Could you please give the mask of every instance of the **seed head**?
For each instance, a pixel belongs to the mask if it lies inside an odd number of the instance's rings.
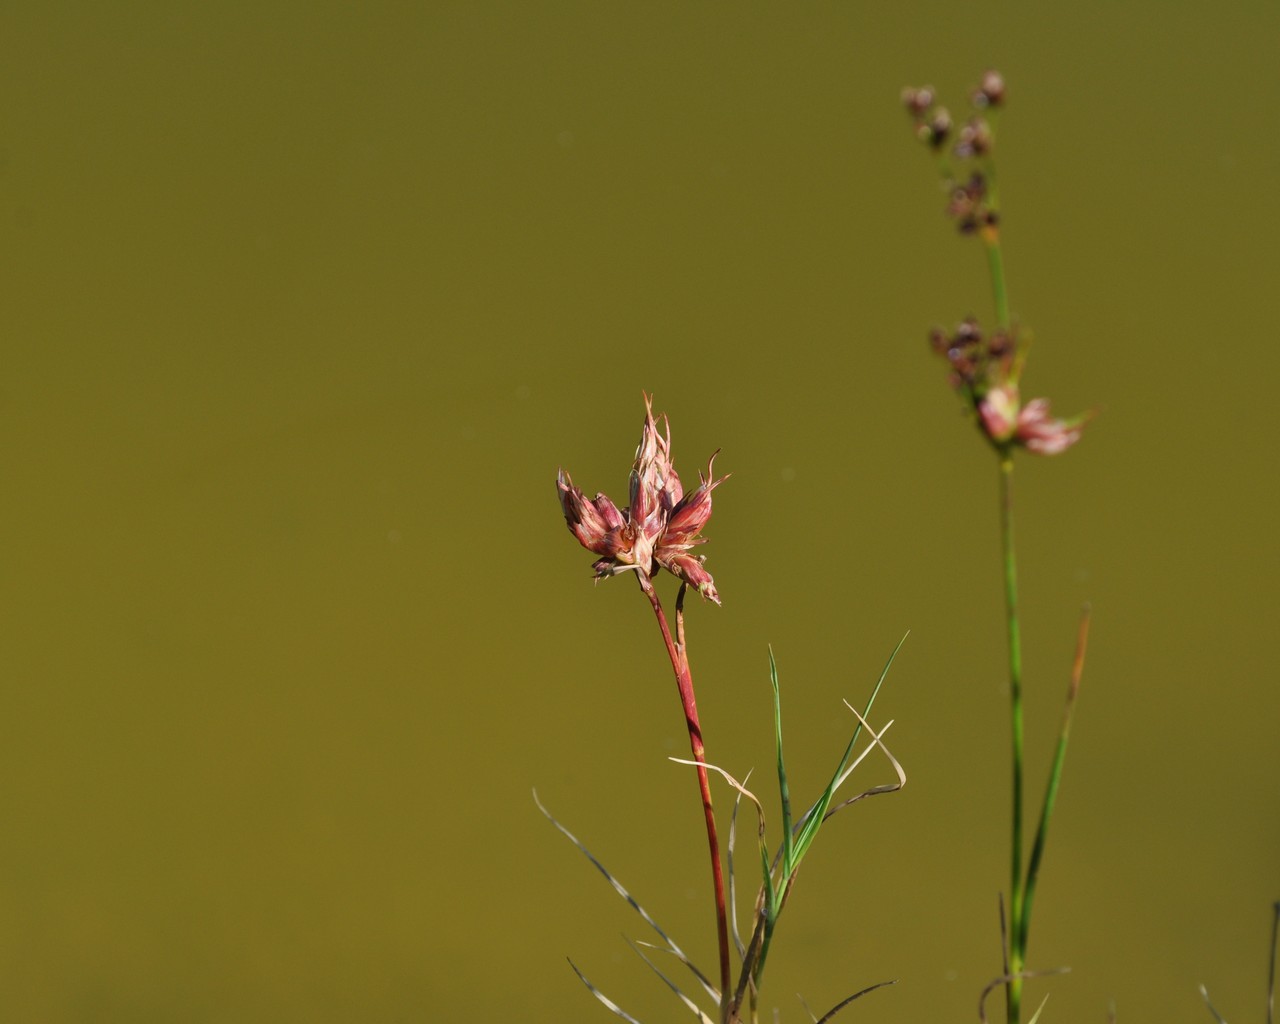
[[[1005,100],[1006,90],[1004,79],[1000,73],[993,69],[989,69],[984,74],[978,87],[971,96],[972,104],[978,108],[998,108],[1002,106]]]
[[[662,567],[711,600],[721,603],[712,578],[701,558],[690,553],[692,548],[706,540],[699,535],[712,513],[712,492],[727,477],[713,478],[714,453],[697,488],[686,495],[672,463],[669,422],[663,415],[663,432],[659,432],[650,396],[645,395],[646,415],[629,480],[629,506],[621,510],[603,493],[589,501],[564,470],[558,471],[557,486],[567,525],[582,546],[601,557],[593,565],[597,579],[635,569],[650,578]]]
[[[975,117],[968,120],[958,133],[954,154],[961,159],[968,159],[989,154],[995,141],[989,123],[981,118]]]

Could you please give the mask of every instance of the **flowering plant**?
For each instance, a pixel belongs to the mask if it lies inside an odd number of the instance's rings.
[[[776,762],[781,802],[781,842],[773,854],[767,847],[764,809],[759,799],[730,773],[708,762],[685,641],[684,598],[689,587],[718,606],[720,597],[701,556],[692,555],[712,512],[712,493],[726,478],[713,476],[714,454],[694,491],[685,492],[672,460],[669,421],[653,414],[651,397],[645,394],[645,420],[629,479],[629,504],[622,510],[602,492],[589,500],[562,468],[557,475],[557,490],[567,527],[581,545],[598,557],[592,566],[597,580],[633,572],[653,610],[673,670],[689,736],[692,759],[679,761],[696,769],[710,859],[719,966],[715,982],[709,979],[578,839],[544,809],[551,821],[583,851],[662,939],[662,947],[690,970],[703,994],[717,1009],[713,1018],[641,952],[642,956],[703,1024],[735,1024],[758,1021],[760,984],[779,918],[800,865],[823,824],[834,814],[867,796],[896,791],[905,783],[905,775],[881,742],[887,724],[856,757],[855,746],[888,667],[888,663],[863,713],[852,710],[858,724],[826,787],[804,812],[793,819],[782,738],[780,692],[776,665],[770,652]],[[755,808],[762,878],[746,937],[739,930],[735,901],[736,881],[732,850],[738,810],[744,799]],[[897,782],[876,786],[837,803],[835,794],[871,749],[881,748],[897,772]],[[710,786],[711,771],[723,777],[737,794],[730,824],[728,856],[723,857]],[[674,637],[654,583],[664,569],[679,580]],[[584,983],[600,1001],[624,1020],[635,1020],[578,972]],[[821,1019],[826,1021],[855,998],[880,986],[875,984],[842,1001]],[[738,960],[735,981],[732,945]]]
[[[1082,614],[1062,725],[1043,798],[1039,823],[1028,859],[1024,860],[1024,776],[1021,626],[1013,526],[1013,474],[1015,450],[1022,449],[1037,455],[1057,455],[1079,442],[1088,413],[1065,420],[1052,418],[1047,398],[1022,402],[1020,384],[1030,337],[1012,319],[1005,276],[995,158],[996,118],[1006,102],[1006,83],[997,71],[987,71],[970,97],[973,112],[957,133],[950,112],[938,104],[932,87],[904,89],[902,98],[920,140],[935,154],[949,199],[947,210],[962,235],[978,237],[985,251],[995,306],[996,329],[985,333],[973,316],[964,319],[950,335],[937,327],[930,332],[931,348],[948,362],[950,380],[998,457],[1000,489],[1000,512],[1011,713],[1012,763],[1011,881],[1006,922],[1002,903],[1003,970],[982,995],[1003,984],[1008,1024],[1020,1024],[1023,980],[1034,975],[1025,965],[1032,906],[1064,760],[1083,665],[1089,618],[1087,606]]]

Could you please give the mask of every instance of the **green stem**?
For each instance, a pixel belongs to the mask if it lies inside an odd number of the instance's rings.
[[[1005,450],[1000,455],[1001,525],[1007,622],[1012,736],[1012,818],[1010,910],[1008,963],[1010,979],[1006,984],[1007,1024],[1019,1024],[1022,980],[1019,976],[1024,966],[1024,894],[1022,867],[1023,832],[1023,719],[1021,683],[1022,668],[1016,563],[1014,541],[1012,476],[1013,472],[1012,450]]]
[[[983,230],[983,240],[987,255],[989,272],[992,284],[994,305],[996,314],[997,327],[1007,330],[1011,325],[1011,317],[1005,277],[1002,249],[999,238],[998,227],[990,226]]]
[[[1000,206],[995,161],[989,158],[983,162],[982,172],[987,186],[986,205],[992,219],[981,230],[981,236],[987,255],[989,272],[992,284],[994,304],[998,327],[1007,330],[1012,325],[1004,269],[999,226]],[[994,133],[995,127],[995,112],[988,119]]]

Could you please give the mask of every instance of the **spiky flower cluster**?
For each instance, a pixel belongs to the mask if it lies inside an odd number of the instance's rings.
[[[929,335],[934,352],[946,360],[951,370],[950,382],[976,414],[979,428],[998,451],[1004,452],[1014,447],[1022,447],[1035,454],[1050,455],[1064,451],[1080,439],[1087,414],[1069,420],[1051,419],[1048,399],[1038,398],[1023,404],[1020,396],[1019,381],[1027,347],[1015,331],[996,330],[988,336],[972,316],[959,324],[951,335],[936,327]]]
[[[568,528],[585,548],[601,557],[593,564],[597,580],[633,569],[650,579],[662,567],[712,601],[721,603],[711,575],[703,566],[703,558],[689,552],[707,539],[698,535],[712,514],[712,491],[726,478],[712,479],[713,453],[698,487],[686,495],[672,462],[669,421],[662,415],[664,431],[659,433],[649,394],[645,396],[646,416],[629,483],[629,505],[621,510],[602,492],[589,501],[564,470],[558,472],[557,487]]]

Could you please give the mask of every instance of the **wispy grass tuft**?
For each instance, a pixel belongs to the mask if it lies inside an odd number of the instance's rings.
[[[869,796],[895,792],[906,783],[905,771],[882,741],[892,722],[876,730],[867,719],[905,639],[905,635],[888,659],[862,712],[845,702],[856,721],[852,735],[821,793],[794,822],[781,723],[781,689],[776,662],[770,650],[770,678],[773,696],[775,753],[782,808],[782,836],[775,851],[769,843],[765,808],[760,799],[728,770],[705,761],[674,757],[670,760],[721,777],[736,793],[728,835],[726,859],[733,943],[738,959],[737,980],[729,992],[719,989],[583,842],[550,813],[534,792],[534,799],[540,811],[593,864],[615,890],[662,941],[656,945],[627,939],[628,944],[679,1000],[705,1024],[758,1021],[760,985],[777,923],[802,863],[814,846],[823,824],[836,813]],[[750,936],[744,940],[739,928],[737,897],[740,886],[736,849],[739,814],[745,804],[754,810],[761,877],[751,916]],[[873,750],[880,750],[894,770],[896,781],[867,788],[843,801],[836,800],[839,791]],[[695,979],[699,991],[719,1012],[714,1016],[655,963],[645,948],[675,958]],[[596,998],[616,1015],[635,1020],[591,983],[575,964],[574,971]],[[879,982],[846,998],[817,1020],[825,1022],[861,996],[893,982]],[[865,729],[870,737],[860,753],[857,747]]]

